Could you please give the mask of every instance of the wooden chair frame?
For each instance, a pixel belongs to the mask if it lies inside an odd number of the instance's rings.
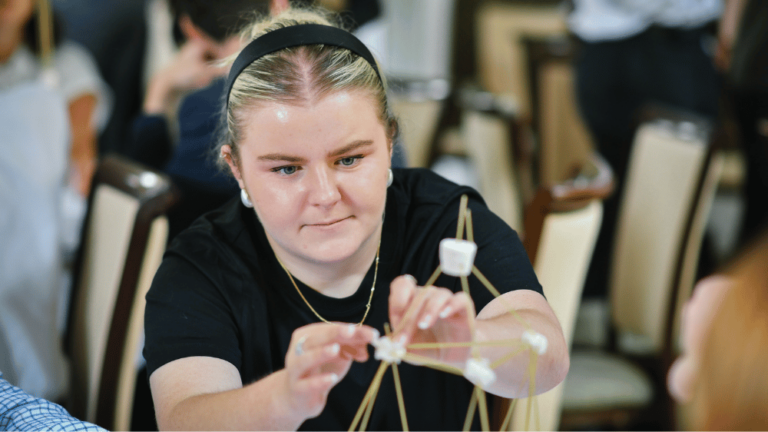
[[[123,266],[113,311],[110,318],[106,347],[99,379],[95,418],[87,418],[87,398],[95,397],[78,385],[86,381],[73,366],[71,380],[72,392],[68,407],[73,415],[110,429],[115,429],[115,417],[118,400],[118,390],[129,324],[141,273],[149,236],[153,221],[165,214],[178,199],[178,194],[167,176],[117,156],[108,156],[100,164],[95,175],[89,203],[93,203],[97,188],[104,183],[136,199],[139,203]],[[78,314],[84,306],[80,304],[80,298],[88,294],[81,290],[94,288],[81,286],[85,252],[83,247],[78,255],[65,343],[66,350],[71,359],[75,361],[79,335],[75,334]],[[88,244],[88,234],[92,213],[90,208],[84,225],[82,246]],[[152,178],[151,182],[142,182],[148,175]]]

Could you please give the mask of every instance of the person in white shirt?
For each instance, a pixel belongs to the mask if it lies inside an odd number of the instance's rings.
[[[611,165],[618,182],[618,189],[606,203],[604,220],[584,290],[584,297],[605,297],[607,293],[607,276],[617,209],[627,168],[638,110],[650,102],[686,110],[710,117],[717,116],[720,91],[720,78],[714,67],[712,57],[716,42],[713,25],[723,12],[723,0],[572,0],[573,8],[568,18],[569,29],[581,41],[575,65],[577,75],[576,89],[579,108],[598,149]]]

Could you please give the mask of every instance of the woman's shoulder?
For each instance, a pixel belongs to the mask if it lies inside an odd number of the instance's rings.
[[[484,223],[495,216],[489,210],[480,194],[473,188],[456,184],[427,169],[400,169],[395,171],[395,180],[389,198],[393,200],[392,207],[388,206],[388,211],[396,211],[401,225],[410,243],[417,244],[419,239],[427,241],[428,247],[432,247],[432,241],[441,239],[451,232],[455,232],[462,195],[466,195],[468,199],[468,206],[473,212],[473,218]]]
[[[239,200],[233,199],[217,209],[203,215],[173,239],[167,249],[166,256],[177,256],[199,268],[216,267],[214,268],[230,267],[256,253],[254,249],[246,219],[248,215],[242,210]]]
[[[479,203],[484,206],[484,202],[478,191],[470,187],[459,185],[428,169],[422,168],[395,168],[395,191],[412,205],[419,206],[445,206],[451,203],[459,201],[462,195],[468,195],[470,199]]]

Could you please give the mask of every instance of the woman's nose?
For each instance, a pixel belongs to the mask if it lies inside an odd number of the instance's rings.
[[[338,187],[335,175],[329,167],[319,167],[314,170],[314,174],[311,179],[312,184],[310,188],[310,193],[309,200],[312,205],[321,206],[328,206],[333,204],[339,200],[341,196]]]

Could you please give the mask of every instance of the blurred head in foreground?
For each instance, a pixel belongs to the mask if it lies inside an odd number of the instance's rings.
[[[678,402],[690,404],[691,414],[689,427],[694,430],[768,430],[768,233],[741,255],[723,276],[716,276],[701,280],[684,312],[682,335],[684,352],[671,369],[669,375],[669,391]]]

